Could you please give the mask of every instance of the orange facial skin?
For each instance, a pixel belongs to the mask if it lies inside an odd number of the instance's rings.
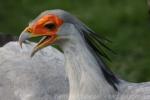
[[[47,14],[49,15],[42,16],[40,19],[27,29],[28,32],[32,33],[33,38],[35,36],[41,36],[48,35],[52,36],[56,35],[56,33],[59,27],[63,24],[63,20],[62,20],[57,16],[51,14]],[[53,23],[55,26],[55,28],[51,29],[49,29],[45,27],[43,27],[47,24],[50,24],[48,23]]]
[[[47,46],[54,44],[54,42],[58,39],[58,35],[56,34],[59,28],[63,23],[63,20],[57,16],[52,14],[49,14],[45,15],[39,18],[32,23],[26,28],[24,30],[21,34],[19,38],[19,43],[22,48],[22,43],[26,40],[30,38],[35,37],[43,36],[43,37],[37,44],[33,49],[32,54],[31,52],[31,57],[34,56],[35,53],[39,50]]]

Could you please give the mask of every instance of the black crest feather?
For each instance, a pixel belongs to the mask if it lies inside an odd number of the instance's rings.
[[[100,67],[102,71],[105,78],[110,85],[114,87],[115,90],[119,90],[117,89],[117,85],[121,82],[119,80],[107,66],[104,62],[102,58],[103,57],[110,61],[110,60],[109,56],[105,53],[104,49],[105,49],[113,53],[115,53],[115,52],[111,50],[108,46],[106,46],[104,42],[112,42],[110,41],[104,37],[101,36],[93,31],[83,24],[81,25],[77,25],[75,26],[79,28],[76,29],[78,29],[85,40],[86,43],[88,47],[94,55],[97,60]]]

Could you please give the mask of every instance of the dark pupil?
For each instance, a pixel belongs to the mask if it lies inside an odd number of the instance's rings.
[[[48,23],[50,24],[46,24],[44,27],[48,29],[52,29],[55,28],[55,24],[53,23]]]

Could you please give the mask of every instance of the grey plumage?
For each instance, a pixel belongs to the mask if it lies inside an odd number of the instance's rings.
[[[30,52],[34,44],[35,43],[25,44],[23,45],[23,49],[20,48],[18,42],[11,42],[0,48],[0,100],[66,100],[68,92],[68,83],[63,66],[64,64],[64,58],[62,53],[61,53],[57,50],[51,47],[46,48],[38,53],[35,57],[31,58],[30,56]],[[61,99],[58,97],[62,95],[66,95],[66,99]]]
[[[63,59],[64,59],[62,54],[56,50],[50,47],[46,48],[38,53],[37,54],[36,56],[31,59],[29,55],[34,43],[26,44],[24,44],[23,49],[20,49],[17,42],[11,42],[0,48],[0,96],[0,100],[59,100],[58,98],[56,99],[52,98],[54,97],[58,94],[59,95],[63,95],[67,93],[68,96],[68,94],[69,86],[67,80],[67,78],[64,71],[63,64]],[[150,84],[149,82],[145,83],[130,83],[122,81],[122,82],[118,88],[119,88],[119,90],[115,99],[110,99],[113,100],[150,100]],[[114,94],[106,94],[106,96],[110,96]],[[62,99],[65,100],[69,100],[67,99]]]

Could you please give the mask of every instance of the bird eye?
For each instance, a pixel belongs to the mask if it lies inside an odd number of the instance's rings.
[[[46,28],[49,29],[53,29],[57,26],[53,23],[49,23],[43,26]]]

